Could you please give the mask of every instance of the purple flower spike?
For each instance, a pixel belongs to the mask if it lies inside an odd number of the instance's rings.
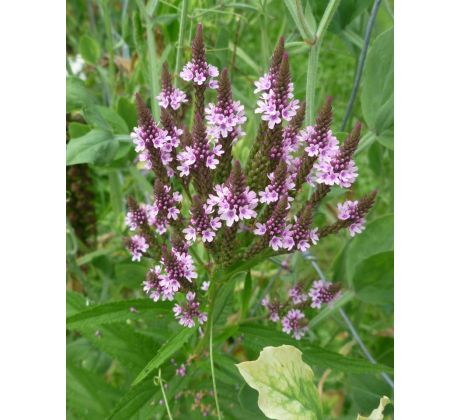
[[[260,99],[257,102],[258,107],[255,111],[255,113],[262,113],[262,120],[267,121],[270,129],[273,129],[276,124],[280,124],[283,120],[290,121],[295,115],[300,106],[299,100],[293,98],[293,91],[294,87],[290,79],[288,57],[284,52],[277,81],[274,87],[269,89],[268,92],[263,92]]]
[[[148,218],[150,226],[155,226],[157,232],[161,235],[165,233],[167,228],[171,222],[177,220],[180,214],[180,208],[179,203],[181,202],[182,198],[181,194],[177,192],[172,192],[171,187],[163,184],[158,178],[155,182],[154,191],[154,204],[149,207]]]
[[[255,191],[250,191],[246,184],[239,161],[235,161],[234,170],[227,180],[225,184],[215,186],[214,190],[216,194],[210,194],[207,202],[207,206],[206,210],[208,214],[213,214],[216,207],[218,216],[223,222],[224,220],[229,228],[236,222],[257,217],[255,209],[258,203],[257,197]]]
[[[256,228],[253,233],[256,235],[263,236],[265,240],[268,240],[268,244],[273,250],[277,251],[280,249],[292,249],[294,245],[294,242],[292,238],[292,234],[289,229],[290,226],[286,226],[286,218],[288,210],[288,202],[287,195],[284,195],[278,203],[269,219],[264,223],[256,223]]]
[[[219,217],[212,217],[209,213],[209,209],[201,200],[199,196],[194,196],[191,211],[192,217],[190,221],[190,226],[186,227],[183,231],[186,240],[193,242],[196,240],[197,236],[201,237],[203,242],[212,242],[216,234],[215,231],[217,231],[222,225]]]
[[[202,35],[202,25],[198,24],[196,35],[192,47],[192,60],[186,64],[180,74],[180,77],[185,81],[192,81],[195,85],[202,86],[207,84],[210,88],[215,89],[219,86],[215,79],[219,74],[217,67],[207,63],[206,60],[205,50]]]
[[[337,299],[340,294],[340,290],[338,285],[333,284],[324,280],[318,280],[314,282],[313,281],[313,285],[308,293],[312,300],[311,307],[317,309],[321,308],[322,304],[330,303]]]
[[[130,240],[128,246],[128,248],[132,255],[132,261],[140,261],[142,255],[146,252],[149,247],[149,245],[145,237],[144,237],[140,235],[134,235]]]
[[[361,232],[365,229],[365,219],[360,214],[358,207],[358,201],[352,201],[348,200],[343,203],[338,203],[338,218],[341,220],[348,220],[352,222],[348,227],[349,232],[352,237]]]
[[[353,153],[355,152],[359,142],[361,124],[357,123],[353,130],[346,140],[342,147],[332,155],[323,157],[313,166],[316,170],[316,182],[331,186],[336,184],[343,188],[349,188],[354,182],[358,175],[356,166],[352,158]]]
[[[173,87],[170,73],[169,72],[166,62],[163,66],[162,79],[162,90],[156,98],[160,106],[165,109],[170,108],[175,111],[178,110],[182,103],[188,102],[188,100],[185,93],[179,89]]]
[[[296,309],[291,309],[287,314],[282,320],[282,331],[288,334],[292,334],[292,335],[296,340],[300,340],[305,334],[308,330],[306,323],[305,316],[300,310]]]
[[[186,302],[182,305],[176,304],[173,309],[174,315],[178,319],[180,324],[186,327],[191,328],[195,326],[195,318],[200,325],[207,321],[207,314],[200,311],[199,307],[200,305],[196,298],[195,292],[190,291],[186,295]]]

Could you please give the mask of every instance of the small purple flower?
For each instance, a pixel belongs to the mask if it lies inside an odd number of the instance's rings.
[[[140,235],[134,235],[134,236],[130,238],[130,242],[129,243],[128,248],[132,255],[132,261],[140,261],[141,257],[142,257],[143,253],[145,253],[149,247],[149,245],[144,237]]]
[[[311,157],[327,158],[335,156],[339,150],[339,143],[336,137],[332,135],[331,129],[326,132],[316,130],[314,126],[309,126],[299,133],[298,140],[301,143],[305,144],[305,152]]]
[[[304,292],[301,284],[297,284],[288,291],[288,295],[294,305],[300,304],[306,302],[308,299],[308,295]]]
[[[304,336],[308,329],[305,319],[305,315],[301,311],[297,309],[291,309],[287,314],[282,320],[282,331],[288,334],[292,334],[292,335],[296,340],[300,340]]]
[[[177,88],[173,88],[171,85],[167,87],[162,89],[161,93],[156,97],[160,106],[161,107],[166,109],[169,107],[174,110],[178,110],[182,103],[189,102],[184,92]]]
[[[181,364],[176,370],[176,374],[177,376],[184,377],[186,374],[186,368],[185,364]]]
[[[290,230],[290,225],[286,225],[286,218],[288,207],[288,200],[286,195],[284,195],[277,205],[277,206],[268,220],[264,223],[256,223],[256,229],[252,232],[256,235],[263,236],[268,239],[269,245],[273,250],[277,251],[283,248],[291,250],[294,245],[294,242],[292,238],[292,234]]]
[[[322,304],[329,303],[333,302],[340,294],[340,290],[338,286],[324,280],[316,280],[313,284],[308,294],[312,300],[311,307],[319,309],[321,308]]]
[[[277,301],[270,302],[270,300],[268,296],[266,296],[261,302],[262,306],[263,306],[268,310],[269,314],[269,318],[272,322],[276,322],[280,320],[280,315],[279,315],[281,307],[280,303]]]
[[[351,224],[348,228],[351,237],[355,236],[355,234],[360,233],[365,229],[365,219],[360,216],[358,209],[358,201],[352,201],[348,200],[343,203],[338,203],[338,218],[341,220],[352,220]]]
[[[216,185],[214,189],[215,194],[210,194],[207,203],[207,210],[209,213],[213,213],[215,207],[217,207],[218,216],[221,220],[226,222],[226,225],[230,227],[236,222],[241,220],[255,218],[257,214],[254,209],[256,208],[258,201],[255,191],[250,191],[249,187],[245,187],[243,191],[239,193],[232,190],[231,186],[223,185]]]
[[[246,117],[244,113],[244,106],[238,101],[232,101],[232,104],[220,103],[216,105],[211,103],[205,108],[206,118],[208,125],[207,131],[209,135],[217,141],[222,138],[226,138],[230,133],[235,132],[234,141],[239,137],[242,137],[245,133],[241,131],[241,125],[246,122]]]
[[[154,192],[154,203],[148,210],[148,221],[150,226],[155,226],[156,230],[160,235],[164,234],[171,221],[177,220],[180,214],[179,204],[182,200],[181,194],[177,192],[172,192],[171,187],[167,185],[164,185],[157,179],[155,183]]]
[[[204,281],[201,286],[201,290],[202,290],[206,292],[209,288],[210,284],[210,281]]]
[[[195,300],[196,296],[195,292],[188,292],[186,295],[186,302],[182,305],[176,304],[173,308],[174,315],[178,319],[180,324],[186,327],[191,328],[195,326],[195,318],[200,325],[207,321],[207,314],[200,311],[199,308],[200,304]]]

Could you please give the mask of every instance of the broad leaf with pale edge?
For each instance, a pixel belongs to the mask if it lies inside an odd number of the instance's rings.
[[[383,420],[384,416],[383,417],[383,412],[386,405],[390,403],[391,401],[388,397],[384,396],[380,399],[380,402],[378,408],[374,409],[371,413],[369,417],[367,417],[359,415],[357,416],[357,420]]]
[[[279,347],[266,347],[261,351],[258,360],[243,362],[236,365],[247,384],[259,392],[258,405],[262,412],[270,419],[295,420],[319,420],[323,418],[321,405],[318,392],[313,380],[313,371],[302,359],[302,352],[291,345],[283,345]]]

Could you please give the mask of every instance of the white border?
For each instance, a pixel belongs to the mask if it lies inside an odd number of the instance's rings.
[[[0,374],[1,394],[0,419],[32,418],[65,419],[65,142],[64,138],[65,122],[65,1],[51,1],[14,1],[2,2],[0,14],[0,38],[2,42],[0,72],[1,159],[0,168],[1,189],[0,220],[1,255],[0,274],[1,287]]]
[[[395,383],[395,419],[458,419],[457,407],[460,375],[459,348],[460,313],[459,290],[460,232],[458,175],[460,168],[459,128],[460,66],[459,56],[460,28],[458,21],[460,14],[459,2],[443,1],[396,0],[395,64],[396,78],[395,88],[396,146],[395,157],[396,215],[395,244],[396,258],[395,285],[396,316],[395,337],[396,348]]]

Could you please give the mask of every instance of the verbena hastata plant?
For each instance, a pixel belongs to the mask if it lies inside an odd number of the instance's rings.
[[[341,145],[331,131],[332,100],[328,97],[318,115],[314,126],[302,127],[305,115],[305,104],[294,98],[294,88],[290,75],[288,56],[284,49],[284,39],[280,40],[273,54],[269,71],[256,82],[257,106],[254,112],[261,117],[256,139],[245,138],[244,125],[247,119],[243,105],[233,99],[229,75],[226,69],[220,71],[207,61],[200,24],[192,44],[192,59],[182,70],[180,77],[194,88],[193,100],[173,85],[171,76],[165,66],[162,75],[162,91],[157,98],[161,111],[160,122],[156,122],[142,98],[137,94],[138,126],[132,134],[139,161],[154,174],[154,194],[152,203],[142,204],[129,197],[126,223],[134,233],[127,244],[135,262],[146,256],[154,261],[146,276],[143,286],[145,292],[153,301],[164,300],[174,301],[173,314],[184,328],[201,325],[212,319],[213,305],[220,286],[238,271],[243,271],[273,255],[305,251],[327,236],[347,228],[352,237],[364,229],[365,217],[375,200],[375,192],[355,201],[346,201],[337,205],[337,222],[323,227],[313,226],[313,212],[335,185],[348,190],[356,180],[359,172],[352,158],[360,139],[360,123],[356,125]],[[307,307],[319,308],[335,299],[340,291],[337,285],[319,280],[314,282],[310,290],[299,284],[289,291],[289,300],[283,303],[265,297],[262,303],[267,308],[272,321],[281,322],[283,331],[299,339],[306,333],[307,321],[303,311]],[[232,158],[232,148],[239,140],[253,143],[246,165]],[[184,107],[193,104],[193,121],[190,128],[183,123]],[[216,101],[205,104],[205,93],[208,89],[216,91]],[[200,247],[204,247],[209,259],[205,264],[198,258]],[[311,189],[310,198],[302,201],[300,191],[305,187]],[[209,276],[198,276],[196,266],[202,264]]]

